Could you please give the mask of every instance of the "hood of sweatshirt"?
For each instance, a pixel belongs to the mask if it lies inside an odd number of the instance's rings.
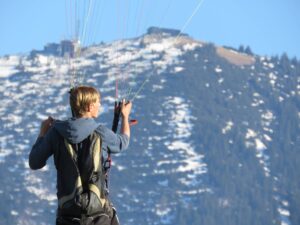
[[[71,118],[65,121],[55,121],[54,125],[53,125],[56,130],[65,138],[71,143],[76,144],[81,142],[86,138],[99,126],[93,118]]]

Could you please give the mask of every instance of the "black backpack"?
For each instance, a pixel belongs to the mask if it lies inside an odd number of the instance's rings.
[[[60,173],[61,186],[64,187],[62,193],[60,193],[58,200],[58,218],[78,218],[106,216],[110,220],[114,215],[114,211],[107,195],[108,195],[105,184],[105,174],[103,170],[103,159],[101,149],[101,143],[102,145],[101,137],[94,131],[93,133],[79,144],[71,144],[64,138],[64,142],[63,154],[65,162],[69,165],[61,166],[67,170]]]

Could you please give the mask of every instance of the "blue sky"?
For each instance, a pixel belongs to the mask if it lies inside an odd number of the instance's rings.
[[[249,45],[254,53],[262,55],[281,55],[284,51],[291,57],[297,56],[300,60],[300,0],[294,0],[175,0],[47,0],[23,0],[0,0],[0,55],[20,53],[26,53],[33,49],[42,49],[44,45],[50,42],[57,42],[66,38],[72,38],[76,36],[76,25],[79,31],[79,36],[84,46],[92,43],[109,42],[113,40],[137,36],[145,33],[149,26],[158,26],[179,29],[186,28],[182,31],[196,39],[237,48],[242,44],[245,46]],[[188,25],[184,26],[197,6],[201,6]],[[89,11],[89,1],[91,6]]]

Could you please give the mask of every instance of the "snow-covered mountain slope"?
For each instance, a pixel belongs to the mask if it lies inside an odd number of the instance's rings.
[[[139,124],[133,128],[130,149],[115,157],[111,177],[111,197],[117,208],[123,224],[290,224],[297,224],[299,204],[299,177],[296,172],[299,167],[299,125],[300,63],[284,58],[269,58],[252,55],[194,40],[186,35],[179,37],[174,32],[150,29],[147,34],[137,38],[92,46],[84,49],[79,57],[72,59],[42,52],[20,56],[8,56],[0,58],[0,101],[0,165],[1,183],[0,224],[54,224],[56,208],[56,173],[51,157],[42,171],[31,171],[28,167],[28,155],[38,133],[41,120],[50,115],[58,119],[65,119],[70,116],[68,104],[68,91],[73,84],[93,85],[101,91],[103,111],[98,122],[111,126],[116,78],[120,97],[134,98],[132,116],[139,120]]]

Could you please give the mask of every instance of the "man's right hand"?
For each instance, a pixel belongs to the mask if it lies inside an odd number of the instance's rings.
[[[131,112],[132,104],[133,103],[129,101],[129,102],[124,101],[126,100],[122,100],[121,109],[121,114],[123,119],[128,119]]]
[[[129,117],[130,111],[131,113],[132,103],[130,102],[125,102],[125,100],[123,100],[121,106],[122,123],[121,132],[122,134],[126,134],[129,138],[130,136],[130,132]]]

